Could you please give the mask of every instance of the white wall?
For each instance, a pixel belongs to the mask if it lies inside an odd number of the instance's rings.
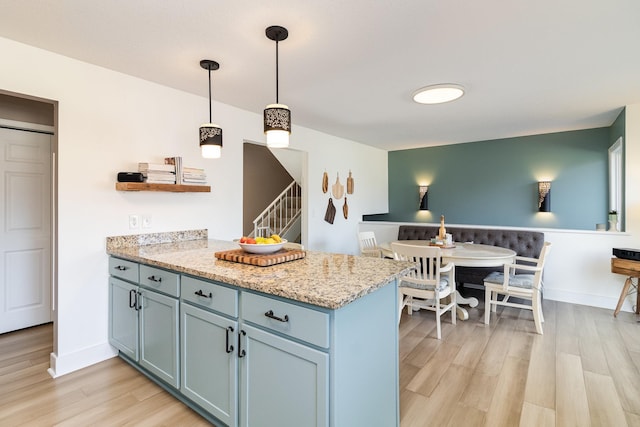
[[[145,81],[5,39],[0,38],[0,57],[4,58],[0,72],[0,89],[59,101],[58,136],[58,190],[57,353],[52,356],[52,375],[61,375],[112,356],[114,351],[107,343],[108,312],[106,236],[207,228],[210,238],[231,239],[242,235],[242,144],[244,140],[262,141],[262,114],[249,112],[214,102],[215,119],[224,129],[223,159],[206,161],[199,156],[197,127],[207,118],[208,99]],[[303,174],[308,206],[303,225],[307,227],[307,245],[308,249],[352,253],[357,252],[356,231],[363,213],[385,212],[387,208],[387,155],[384,151],[294,125],[290,146],[308,153],[307,167]],[[212,193],[116,192],[114,188],[117,171],[136,171],[139,161],[161,162],[164,156],[183,156],[185,166],[205,167]],[[328,198],[321,191],[322,172],[326,169],[334,178],[338,171],[344,184],[349,168],[354,173],[356,192],[349,200],[350,218],[344,221],[339,210],[333,226],[323,221]],[[152,228],[143,230],[129,230],[128,214],[152,214]]]
[[[610,261],[612,254],[612,248],[640,248],[640,104],[626,106],[625,177],[626,187],[626,231],[622,233],[549,229],[530,229],[545,232],[545,239],[553,243],[545,271],[545,298],[555,300],[599,307],[615,309],[625,279],[622,275],[610,273]],[[378,242],[397,240],[398,223],[363,222],[360,226],[361,231],[375,231]],[[625,300],[623,310],[632,311],[635,301],[635,294]],[[476,226],[486,228],[497,228],[480,225]]]

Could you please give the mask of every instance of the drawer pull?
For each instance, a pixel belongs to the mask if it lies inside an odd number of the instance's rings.
[[[210,291],[208,295],[204,294],[202,290],[194,291],[195,295],[206,298],[212,298],[212,294]]]
[[[156,277],[155,275],[151,275],[153,276],[148,277],[148,280],[158,283],[159,283],[163,280],[162,279],[161,277]]]
[[[226,329],[226,353],[229,353],[233,352],[234,348],[231,344],[230,346],[230,333],[232,333],[234,332],[234,328],[230,326]]]
[[[113,268],[120,271],[124,271],[128,269],[128,267],[120,265],[116,266]]]
[[[284,318],[279,317],[274,315],[274,314],[273,310],[270,310],[265,313],[265,315],[266,317],[285,323],[289,321],[288,315],[285,314]]]

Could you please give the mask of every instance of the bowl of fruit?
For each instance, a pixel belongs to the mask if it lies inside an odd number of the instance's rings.
[[[282,239],[279,235],[274,234],[269,237],[259,237],[253,238],[244,236],[236,241],[245,252],[256,254],[267,254],[274,253],[280,250],[287,241],[286,239]]]

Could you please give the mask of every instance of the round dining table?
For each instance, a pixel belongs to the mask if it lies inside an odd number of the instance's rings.
[[[449,246],[437,245],[441,247],[441,255],[443,264],[451,262],[456,266],[473,267],[496,267],[515,262],[516,252],[510,249],[494,246],[481,244],[456,242]],[[468,305],[472,308],[478,306],[478,299],[474,297],[463,298],[459,292],[460,291],[456,291],[457,316],[462,320],[467,320],[469,316],[467,310],[459,305]],[[395,242],[416,246],[432,246],[431,242],[427,240],[400,240]],[[384,256],[390,258],[394,257],[390,243],[381,243],[379,246]]]

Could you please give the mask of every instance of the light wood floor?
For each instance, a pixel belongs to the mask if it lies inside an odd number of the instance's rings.
[[[408,316],[404,312],[400,327],[401,426],[640,426],[640,325],[633,314],[621,313],[615,320],[609,310],[549,301],[544,301],[545,336],[537,336],[530,312],[509,308],[499,309],[490,326],[483,325],[483,307],[470,309],[471,319],[452,326],[448,317],[444,319],[442,340],[435,339],[435,322],[433,313],[421,311]],[[112,359],[56,379],[47,374],[52,337],[51,324],[0,336],[0,426],[192,426],[209,425],[206,421],[118,358]]]

